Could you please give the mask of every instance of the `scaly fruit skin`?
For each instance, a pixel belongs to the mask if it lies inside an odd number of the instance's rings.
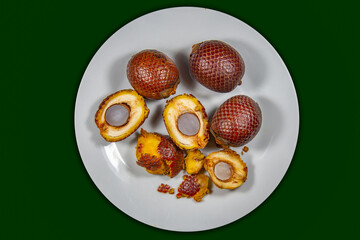
[[[193,45],[192,51],[190,55],[190,71],[193,77],[204,86],[216,92],[229,92],[231,91],[241,84],[241,80],[245,72],[245,64],[240,54],[231,46],[221,41],[213,40],[206,41]]]
[[[184,181],[182,182],[178,188],[178,192],[179,192],[177,196],[178,198],[182,197],[186,197],[188,198],[192,197],[195,201],[199,202],[203,200],[202,199],[206,194],[210,193],[209,186],[209,177],[204,174],[198,174],[196,175],[184,175],[183,177]]]
[[[134,132],[141,126],[148,116],[149,110],[146,105],[144,98],[135,91],[131,89],[125,89],[114,93],[106,97],[101,103],[95,115],[95,122],[100,131],[101,136],[107,141],[114,142],[122,140],[128,137]],[[129,109],[129,118],[126,124],[122,126],[113,126],[107,123],[105,117],[107,109],[116,104],[122,104],[126,105]]]
[[[239,154],[234,151],[230,149],[226,149],[211,153],[205,158],[205,162],[204,167],[209,174],[213,182],[218,188],[225,189],[234,189],[240,186],[246,181],[247,177],[247,172],[248,172],[246,163],[242,160]],[[231,166],[231,174],[230,178],[226,180],[222,180],[218,178],[215,174],[215,166],[219,163],[225,163]]]
[[[135,90],[141,95],[146,98],[153,99],[159,99],[166,98],[173,94],[175,94],[177,86],[180,83],[179,72],[175,64],[168,56],[161,52],[156,50],[144,50],[132,56],[132,57],[129,61],[127,67],[127,76],[130,83]]]
[[[235,147],[242,146],[251,141],[256,136],[260,129],[262,122],[262,115],[260,107],[254,100],[247,96],[243,95],[237,95],[225,101],[216,111],[211,122],[210,131],[214,136],[217,144],[224,148],[231,146]]]
[[[182,151],[173,143],[169,137],[156,133],[149,133],[143,129],[141,129],[141,133],[138,139],[136,150],[136,156],[138,165],[145,168],[148,173],[155,174],[160,174],[167,175],[172,178],[178,174],[184,167],[184,156]]]
[[[207,145],[209,138],[210,133],[209,132],[210,124],[204,107],[198,99],[194,96],[190,94],[183,94],[175,97],[171,99],[166,101],[167,103],[164,109],[163,114],[163,119],[167,130],[171,138],[176,145],[181,149],[187,150],[198,149],[203,149]],[[177,123],[178,118],[185,113],[191,113],[195,115],[199,119],[200,127],[198,133],[193,136],[189,136],[182,134],[178,128]]]

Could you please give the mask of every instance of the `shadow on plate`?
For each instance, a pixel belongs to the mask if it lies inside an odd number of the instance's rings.
[[[180,74],[180,78],[181,82],[180,81],[179,87],[183,88],[184,92],[193,94],[196,98],[200,98],[203,100],[209,99],[213,96],[214,92],[206,88],[194,79],[192,77],[190,73],[189,66],[189,55],[188,55],[186,50],[183,49],[175,54],[174,60],[178,69]]]
[[[113,93],[122,89],[127,89],[132,88],[127,78],[126,70],[128,61],[129,61],[132,55],[133,54],[128,54],[119,58],[115,61],[112,64],[108,73],[108,77],[107,82],[110,86],[110,90],[111,88]]]
[[[179,71],[181,81],[180,83],[187,91],[191,91],[196,87],[197,83],[195,80],[193,80],[190,74],[189,69],[189,56],[186,56],[188,55],[184,53],[187,51],[179,51],[179,52],[175,54],[174,59],[176,65]]]
[[[100,104],[106,96],[103,97],[94,102],[90,108],[90,110],[89,114],[87,118],[87,127],[88,129],[91,133],[91,141],[93,141],[96,145],[103,146],[107,144],[108,142],[100,135],[100,131],[97,127],[95,121],[95,115],[98,109]]]
[[[157,104],[155,107],[155,109],[151,109],[149,113],[148,119],[147,120],[152,130],[153,129],[158,129],[162,123],[163,124],[164,124],[163,119],[163,114],[162,116],[163,110],[165,103],[163,104]]]
[[[253,148],[261,151],[265,151],[271,143],[276,141],[280,135],[283,128],[284,121],[282,113],[278,106],[268,98],[262,97],[261,96],[253,99],[259,104],[262,112],[262,125],[259,132],[252,141]]]
[[[267,73],[267,68],[265,60],[259,50],[254,47],[248,43],[242,41],[231,39],[225,39],[224,41],[233,47],[239,52],[243,59],[245,64],[245,74],[243,78],[243,84],[249,85],[253,89],[259,89],[264,81],[266,77]]]
[[[248,172],[247,173],[247,180],[237,189],[242,192],[246,192],[250,190],[254,184],[255,180],[255,166],[253,163],[252,159],[252,155],[249,153],[244,153],[244,155],[241,155],[241,147],[240,149],[236,151],[239,153],[243,161],[246,163]],[[233,150],[235,150],[234,148]]]

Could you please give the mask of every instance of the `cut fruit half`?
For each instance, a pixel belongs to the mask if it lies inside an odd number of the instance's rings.
[[[95,122],[100,131],[101,136],[107,141],[112,142],[119,141],[124,139],[129,136],[139,128],[148,116],[149,110],[146,105],[144,98],[135,91],[130,89],[122,90],[110,95],[103,100],[100,105],[95,115]]]
[[[246,163],[244,163],[239,154],[232,150],[228,149],[225,149],[220,151],[214,152],[210,154],[205,158],[205,162],[204,167],[208,172],[213,182],[217,187],[227,189],[234,189],[240,186],[246,181],[247,177],[247,168]]]
[[[160,174],[167,175],[172,178],[178,174],[184,167],[184,156],[182,151],[173,143],[169,137],[156,133],[149,133],[143,129],[141,129],[141,133],[138,139],[136,150],[136,156],[138,165],[145,168],[148,173],[155,174]]]
[[[209,139],[209,123],[207,115],[203,106],[193,95],[189,94],[183,94],[178,96],[177,96],[168,101],[163,112],[163,118],[168,132],[174,143],[182,149],[190,150],[193,149],[200,149],[204,148],[207,144]]]

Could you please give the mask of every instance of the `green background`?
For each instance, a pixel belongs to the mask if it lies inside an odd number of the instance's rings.
[[[360,79],[356,73],[359,61],[359,19],[357,9],[351,1],[192,1],[149,1],[140,0],[131,2],[111,1],[0,1],[1,45],[1,123],[2,135],[1,174],[2,182],[0,239],[117,239],[134,236],[164,239],[199,238],[209,238],[214,239],[230,237],[241,239],[275,238],[280,239],[307,238],[346,238],[359,235],[359,221],[353,218],[359,216],[359,162],[355,150],[359,143],[358,104],[357,83]],[[77,89],[89,61],[104,41],[125,24],[149,12],[173,6],[199,6],[218,10],[229,14],[245,22],[257,30],[274,46],[285,62],[291,74],[297,91],[300,110],[300,131],[296,151],[291,165],[283,180],[271,196],[254,211],[234,223],[212,230],[194,233],[183,233],[160,230],[141,223],[129,217],[110,204],[95,186],[85,170],[78,152],[74,132],[73,115]]]

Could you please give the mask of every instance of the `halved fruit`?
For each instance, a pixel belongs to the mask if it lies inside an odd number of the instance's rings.
[[[185,169],[188,174],[197,174],[203,168],[205,156],[204,155],[200,150],[196,149],[197,150],[189,150],[185,158]]]
[[[184,175],[183,177],[184,181],[182,182],[178,188],[178,191],[177,198],[185,197],[189,198],[192,197],[195,201],[199,202],[203,200],[202,199],[206,194],[210,193],[209,186],[209,177],[203,174],[200,174],[196,175]]]
[[[207,144],[209,139],[209,122],[208,117],[202,104],[193,95],[189,94],[184,94],[177,96],[168,101],[163,112],[163,118],[168,132],[170,136],[174,143],[182,149],[190,150],[193,149],[200,149],[204,148]]]
[[[139,95],[136,91],[129,89],[121,90],[117,92],[106,97],[101,103],[95,115],[95,122],[100,131],[101,136],[107,141],[112,142],[123,140],[137,130],[142,124],[148,116],[149,112],[143,97]]]
[[[184,155],[182,151],[173,143],[169,137],[156,133],[149,133],[143,129],[141,129],[141,133],[138,139],[136,148],[136,152],[137,164],[145,168],[148,173],[155,174],[160,174],[167,175],[172,178],[178,174],[184,167]]]
[[[225,149],[220,151],[214,152],[210,154],[205,158],[205,162],[204,167],[208,172],[214,184],[218,187],[224,189],[234,189],[240,186],[246,181],[247,177],[247,168],[246,163],[244,163],[239,154],[232,150],[228,149]]]

